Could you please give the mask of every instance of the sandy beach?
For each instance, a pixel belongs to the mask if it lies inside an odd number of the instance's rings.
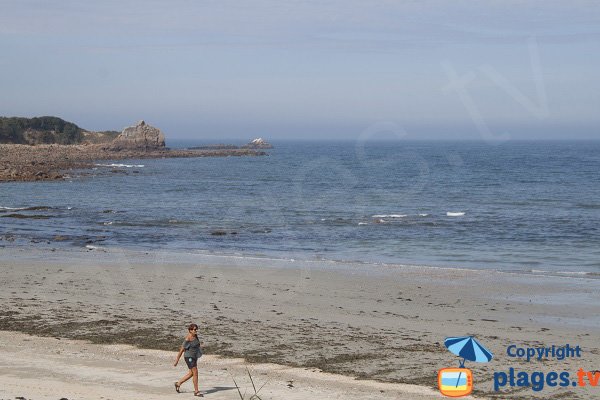
[[[114,248],[62,249],[26,248],[3,248],[0,257],[1,304],[0,325],[1,395],[5,398],[134,398],[142,392],[145,398],[164,398],[175,394],[170,385],[185,369],[174,370],[171,363],[189,322],[198,322],[206,355],[201,362],[201,385],[212,399],[238,398],[225,367],[244,380],[244,367],[250,364],[261,381],[271,378],[262,398],[437,398],[437,371],[443,367],[458,367],[458,358],[444,349],[444,337],[474,335],[494,353],[494,360],[486,364],[466,363],[473,371],[475,398],[558,398],[581,399],[598,398],[599,387],[546,387],[543,391],[507,386],[496,392],[493,387],[493,373],[513,368],[525,371],[570,371],[598,369],[600,358],[600,318],[596,310],[600,300],[597,279],[542,276],[470,270],[274,260],[179,253],[134,251]],[[533,361],[508,357],[506,348],[512,344],[522,347],[561,346],[580,345],[582,357]],[[10,330],[33,334],[36,338],[8,333]],[[29,374],[33,369],[41,378],[35,382]],[[288,380],[295,381],[293,390],[286,387]]]
[[[0,395],[2,399],[21,397],[35,399],[57,399],[61,398],[78,399],[106,398],[121,399],[144,399],[191,398],[194,392],[190,381],[182,385],[181,394],[175,393],[172,382],[185,373],[185,363],[173,368],[174,352],[142,349],[127,345],[94,345],[84,341],[64,340],[37,337],[9,332],[0,332],[0,340],[3,350],[0,354]],[[240,398],[233,378],[248,399],[254,392],[246,371],[250,371],[260,396],[265,399],[343,398],[348,399],[396,399],[406,395],[416,399],[437,399],[442,396],[434,390],[413,385],[383,383],[324,373],[311,369],[294,368],[272,364],[249,364],[240,359],[207,355],[202,357],[200,369],[200,388],[205,397],[213,399],[231,399]]]

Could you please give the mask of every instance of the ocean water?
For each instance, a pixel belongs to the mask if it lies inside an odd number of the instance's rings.
[[[246,157],[132,160],[101,163],[93,173],[58,182],[0,183],[0,246],[54,246],[113,246],[290,259],[435,266],[591,276],[600,277],[600,142],[509,142],[497,144],[478,142],[376,142],[363,144],[350,142],[280,142],[264,157]],[[15,214],[36,218],[17,218]]]

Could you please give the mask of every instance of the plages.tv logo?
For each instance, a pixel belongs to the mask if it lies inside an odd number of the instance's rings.
[[[458,368],[443,368],[438,371],[438,386],[441,393],[446,396],[451,397],[462,397],[470,394],[473,389],[473,378],[471,370],[464,367],[465,361],[484,362],[488,362],[493,358],[493,354],[488,350],[472,336],[467,336],[463,337],[449,337],[445,339],[444,343],[448,350],[462,359]]]

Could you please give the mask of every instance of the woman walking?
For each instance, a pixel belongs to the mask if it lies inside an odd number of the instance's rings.
[[[183,353],[186,364],[189,369],[188,373],[175,383],[175,390],[180,394],[180,386],[192,377],[194,388],[194,396],[203,397],[198,388],[198,376],[197,361],[202,355],[200,347],[200,342],[197,333],[198,327],[195,323],[188,326],[188,332],[176,358],[174,365],[176,367]]]

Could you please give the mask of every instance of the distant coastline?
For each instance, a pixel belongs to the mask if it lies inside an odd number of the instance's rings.
[[[161,131],[141,121],[135,126],[125,128],[121,133],[111,131],[95,132],[87,131],[70,122],[54,117],[21,118],[17,117],[0,117],[0,182],[61,180],[70,177],[72,170],[94,168],[94,161],[133,159],[247,156],[262,156],[268,154],[261,150],[273,147],[261,139],[256,139],[241,147],[230,145],[217,145],[188,149],[170,149],[165,146],[165,137]]]
[[[109,149],[102,145],[40,145],[36,146],[8,144],[1,144],[0,149],[0,182],[57,180],[69,177],[72,170],[94,168],[94,161],[107,160],[162,158],[222,157],[235,156],[263,156],[268,154],[264,151],[249,149],[186,150],[176,150],[166,148],[162,150],[134,150],[116,151]]]

